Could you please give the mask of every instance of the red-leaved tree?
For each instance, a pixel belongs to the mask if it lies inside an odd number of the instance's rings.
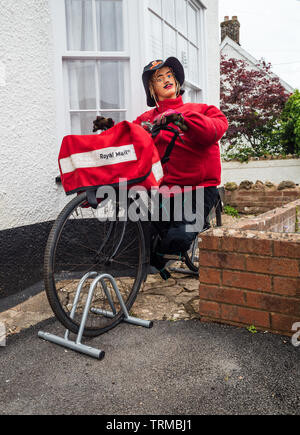
[[[223,140],[227,146],[227,150],[246,147],[251,155],[261,155],[267,152],[278,152],[280,145],[276,139],[276,129],[280,115],[290,94],[284,88],[281,84],[278,77],[271,74],[271,65],[264,62],[259,63],[259,69],[250,69],[248,64],[244,61],[231,58],[229,60],[222,55],[221,62],[221,109],[228,119],[229,123],[229,128]]]

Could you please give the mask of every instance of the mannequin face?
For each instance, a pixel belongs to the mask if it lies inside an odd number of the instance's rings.
[[[176,83],[175,78],[169,67],[163,67],[154,73],[152,77],[153,89],[159,101],[162,101],[166,99],[176,99]]]

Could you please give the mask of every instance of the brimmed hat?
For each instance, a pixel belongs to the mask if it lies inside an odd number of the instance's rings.
[[[174,57],[169,57],[166,61],[160,60],[155,60],[151,62],[146,66],[145,66],[143,71],[142,78],[147,98],[147,104],[149,107],[153,107],[156,105],[154,100],[150,93],[149,86],[149,82],[150,78],[155,71],[163,67],[167,66],[172,68],[176,78],[181,86],[182,86],[185,80],[185,76],[184,69],[182,65],[178,59]],[[180,90],[180,95],[184,94],[184,90]]]

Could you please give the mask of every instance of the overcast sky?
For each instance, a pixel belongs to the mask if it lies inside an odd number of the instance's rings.
[[[236,14],[241,25],[240,32],[240,45],[253,56],[258,59],[263,58],[273,65],[273,72],[280,76],[284,80],[292,86],[300,90],[300,0],[219,0],[219,22],[223,21],[225,16],[233,17]]]

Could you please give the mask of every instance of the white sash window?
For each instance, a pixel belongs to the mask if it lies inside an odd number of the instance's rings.
[[[124,51],[123,0],[65,0],[66,29],[67,37],[67,52],[64,58],[65,80],[69,93],[69,105],[71,134],[92,134],[92,121],[99,115],[112,118],[117,122],[126,119],[125,87],[124,83],[125,69],[123,65],[127,62],[117,55]],[[81,52],[79,56],[71,52]],[[110,53],[108,58],[104,55]],[[94,51],[94,55],[88,54]]]
[[[204,48],[205,35],[204,26],[204,8],[198,0],[49,0],[53,21],[53,26],[57,111],[57,137],[59,142],[65,134],[92,134],[93,120],[99,115],[112,118],[116,123],[125,120],[133,120],[147,109],[145,92],[143,87],[142,78],[143,67],[154,59],[165,59],[170,56],[176,56],[184,65],[186,76],[184,101],[202,102],[205,88],[206,54]]]
[[[72,134],[92,134],[92,121],[99,115],[113,118],[117,123],[125,119],[126,115],[125,102],[124,65],[124,61],[112,60],[75,60],[65,60],[65,67],[67,71],[67,77],[69,95],[68,96],[69,110]]]
[[[56,30],[60,30],[61,36],[59,49],[63,80],[62,86],[65,99],[64,103],[65,115],[65,130],[71,134],[92,134],[93,122],[97,115],[113,118],[115,122],[119,122],[127,118],[128,110],[128,97],[125,84],[128,79],[128,69],[129,59],[125,29],[126,25],[126,14],[127,0],[51,0],[54,5],[57,24]]]
[[[201,98],[201,92],[204,87],[204,67],[203,63],[205,58],[204,53],[204,40],[203,33],[204,11],[199,2],[195,2],[190,0],[148,0],[149,26],[149,36],[148,61],[156,59],[165,59],[170,56],[174,56],[178,58],[184,66],[186,78],[185,87],[184,101],[200,102]]]
[[[123,20],[123,4],[122,0],[65,0],[67,35],[67,50],[88,51],[124,51]]]

